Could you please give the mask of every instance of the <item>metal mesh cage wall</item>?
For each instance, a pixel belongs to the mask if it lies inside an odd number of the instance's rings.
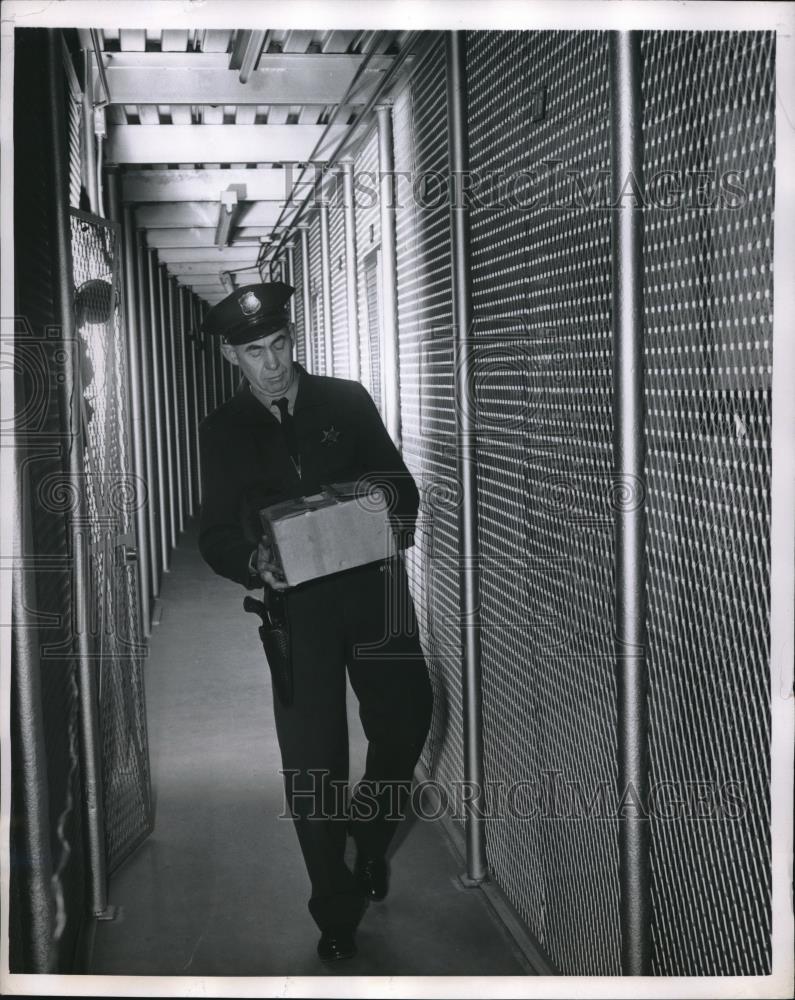
[[[482,185],[472,198],[472,245],[474,386],[471,400],[477,432],[485,776],[492,794],[487,823],[487,855],[492,871],[557,967],[566,974],[617,974],[619,967],[617,828],[602,802],[616,787],[616,719],[612,629],[611,408],[610,221],[602,206],[566,202],[564,193],[549,189],[569,171],[590,188],[609,167],[607,36],[591,32],[491,32],[467,34],[470,166]],[[546,111],[534,121],[535,91],[546,85]],[[497,791],[500,782],[514,793],[503,802]]]
[[[377,133],[375,129],[366,139],[356,156],[354,164],[354,177],[356,220],[357,279],[359,328],[361,369],[361,380],[374,398],[380,396],[379,386],[373,376],[373,359],[371,355],[371,341],[379,342],[377,336],[373,339],[368,307],[368,290],[367,271],[372,262],[372,253],[380,244],[380,234],[378,162],[378,146]]]
[[[81,360],[81,398],[74,403],[79,410],[84,457],[88,526],[80,526],[80,543],[88,548],[89,633],[93,657],[97,662],[105,837],[108,871],[113,870],[151,829],[152,819],[142,657],[144,650],[139,631],[136,565],[126,562],[124,545],[134,545],[136,506],[144,501],[131,467],[128,428],[128,381],[121,301],[118,226],[72,209],[71,218],[73,270],[76,293],[76,329]]]
[[[676,811],[669,801],[652,815],[653,960],[655,973],[671,975],[760,975],[770,972],[770,875],[769,560],[775,40],[771,33],[652,33],[642,36],[644,174],[650,202],[645,209],[644,290],[647,435],[649,646],[652,785],[670,781],[683,805]],[[682,195],[670,197],[671,179],[661,172],[671,170]],[[702,795],[702,806],[694,806],[692,795]]]
[[[400,179],[396,195],[396,226],[401,420],[403,456],[420,489],[421,501],[414,546],[407,552],[407,566],[423,644],[434,686],[434,715],[422,759],[432,778],[444,788],[450,802],[455,802],[455,786],[463,777],[458,561],[459,554],[452,314],[452,288],[449,210],[444,185],[440,192],[437,182],[449,174],[445,54],[442,40],[432,46],[414,72],[410,83],[398,96],[392,109],[396,176]]]
[[[295,292],[293,299],[295,306],[295,352],[298,362],[306,367],[306,320],[304,305],[304,279],[300,232],[295,242],[293,253],[294,282]]]
[[[81,186],[82,182],[81,171],[81,149],[82,107],[78,95],[72,94],[67,90],[66,100],[69,126],[68,128],[69,168],[69,198],[70,206],[74,208],[80,208]]]
[[[315,374],[332,374],[325,369],[325,343],[323,317],[320,224],[319,213],[314,213],[309,225],[309,274],[312,312],[312,342],[313,370]]]
[[[328,373],[343,378],[349,377],[349,339],[345,242],[345,211],[343,201],[342,174],[337,177],[339,182],[337,191],[329,209],[331,292],[333,351],[333,371]]]
[[[61,425],[66,403],[61,396],[64,365],[63,338],[52,227],[55,214],[52,138],[41,124],[48,114],[46,31],[36,29],[15,30],[14,91],[14,138],[15,368],[15,440],[21,496],[22,542],[21,561],[35,604],[28,619],[13,618],[13,634],[33,643],[38,651],[38,679],[43,742],[42,768],[48,782],[40,805],[51,861],[52,875],[45,898],[36,898],[31,889],[32,866],[39,860],[29,855],[30,832],[22,815],[12,812],[10,819],[10,968],[12,972],[73,971],[86,902],[79,739],[79,705],[76,662],[72,650],[73,590],[68,513],[67,451],[71,433]],[[11,715],[12,811],[24,776],[18,772],[20,743],[31,738],[14,700]],[[34,942],[31,907],[46,915],[47,936],[45,941]],[[12,649],[12,697],[16,698],[20,679],[17,641]],[[47,969],[35,964],[39,947],[46,952]]]

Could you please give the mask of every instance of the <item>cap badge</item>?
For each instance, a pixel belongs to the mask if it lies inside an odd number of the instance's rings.
[[[248,291],[239,301],[240,308],[243,314],[250,317],[260,311],[261,307],[261,303],[256,294],[252,291]]]

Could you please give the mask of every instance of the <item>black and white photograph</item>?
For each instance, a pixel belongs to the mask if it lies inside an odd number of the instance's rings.
[[[0,15],[0,993],[19,996],[391,997],[785,997],[793,994],[793,766],[795,727],[795,3],[538,0],[249,0],[7,0]]]

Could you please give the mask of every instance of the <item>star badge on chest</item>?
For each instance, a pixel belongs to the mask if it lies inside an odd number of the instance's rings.
[[[329,428],[322,431],[321,443],[326,445],[331,444],[335,444],[340,436],[340,433],[333,425]]]

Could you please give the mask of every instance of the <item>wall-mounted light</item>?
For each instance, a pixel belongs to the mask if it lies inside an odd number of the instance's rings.
[[[221,271],[220,276],[221,282],[227,294],[231,294],[235,289],[235,280],[233,275],[227,271]]]

